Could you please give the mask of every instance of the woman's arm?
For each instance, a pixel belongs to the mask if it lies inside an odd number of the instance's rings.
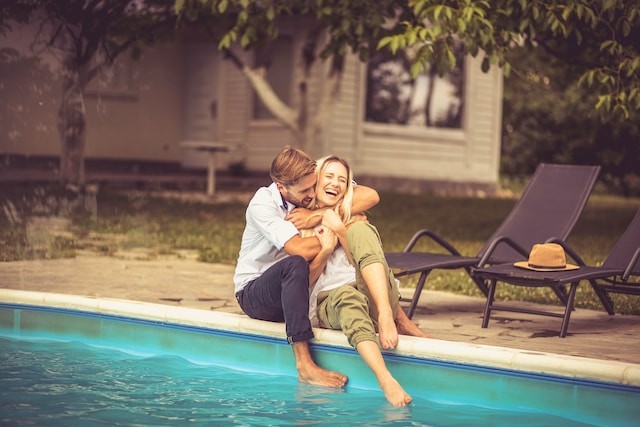
[[[347,229],[345,225],[338,214],[335,210],[327,210],[324,214],[322,220],[322,225],[325,226],[333,231],[337,237],[338,241],[343,248],[349,260],[349,261],[353,266],[353,260],[351,256],[347,240]]]
[[[309,264],[310,273],[309,280],[309,285],[311,289],[314,286],[320,276],[323,272],[329,259],[333,252],[338,242],[338,239],[335,233],[327,227],[320,226],[315,229],[316,235],[321,245],[320,251]]]
[[[292,222],[299,230],[304,229],[309,229],[315,227],[321,223],[324,212],[331,208],[320,208],[315,210],[304,208],[296,208],[289,213],[285,219]],[[372,188],[360,185],[356,185],[354,191],[352,205],[352,215],[363,214],[366,210],[370,209],[378,204],[380,200],[378,192]]]

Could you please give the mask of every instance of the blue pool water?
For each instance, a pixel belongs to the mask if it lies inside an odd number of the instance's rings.
[[[366,367],[353,351],[325,346],[314,346],[315,357],[324,365],[350,374],[350,382],[344,391],[299,384],[296,378],[290,349],[284,340],[206,329],[56,309],[0,306],[0,425],[26,424],[41,425],[231,425],[461,425],[635,425],[640,414],[637,404],[640,390],[613,385],[542,377],[512,372],[386,355],[391,370],[415,399],[408,408],[394,408],[386,402]]]
[[[181,425],[185,424],[258,425],[327,424],[342,425],[405,425],[410,422],[420,425],[461,425],[466,424],[489,425],[583,425],[566,419],[538,414],[504,411],[496,412],[479,407],[434,402],[418,397],[409,408],[394,408],[386,404],[378,391],[350,388],[343,392],[299,384],[294,377],[243,372],[217,366],[196,365],[182,358],[162,356],[142,357],[110,349],[90,347],[81,343],[0,339],[0,406],[3,410],[0,425],[23,424],[64,426],[97,423],[116,425]]]

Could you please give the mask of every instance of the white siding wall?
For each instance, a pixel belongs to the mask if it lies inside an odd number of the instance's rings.
[[[340,101],[336,105],[329,126],[328,144],[329,151],[346,157],[353,163],[356,174],[383,177],[412,178],[426,180],[496,184],[498,179],[502,94],[502,72],[494,66],[487,75],[480,70],[480,60],[468,57],[466,65],[466,80],[464,130],[426,129],[400,129],[390,130],[385,125],[362,123],[366,81],[365,66],[355,58],[350,58],[345,74]]]

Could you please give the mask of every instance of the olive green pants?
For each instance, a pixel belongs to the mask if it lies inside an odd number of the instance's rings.
[[[353,259],[355,263],[356,275],[354,283],[319,293],[318,298],[318,318],[322,327],[342,330],[354,348],[362,341],[378,341],[376,333],[378,313],[368,288],[362,276],[361,271],[364,267],[376,263],[382,263],[385,269],[388,286],[389,298],[394,318],[397,311],[400,296],[396,280],[385,259],[380,237],[376,228],[367,222],[357,222],[349,227],[347,234],[349,248]]]

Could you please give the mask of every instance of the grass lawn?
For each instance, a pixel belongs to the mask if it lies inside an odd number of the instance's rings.
[[[244,223],[244,212],[247,198],[216,203],[160,197],[146,191],[118,191],[103,189],[97,195],[97,209],[94,215],[68,215],[69,207],[61,196],[42,186],[13,185],[0,185],[0,261],[27,259],[72,257],[83,251],[98,252],[112,257],[124,251],[144,249],[142,257],[151,258],[168,254],[180,257],[183,250],[195,251],[202,262],[235,264]],[[475,255],[514,205],[515,199],[449,198],[430,196],[383,193],[381,203],[369,212],[369,219],[378,227],[387,251],[401,251],[414,232],[421,228],[430,228],[446,238],[465,255]],[[593,195],[568,241],[590,265],[600,263],[640,206],[640,200],[601,195]],[[427,282],[427,288],[480,296],[480,291],[462,271],[433,271]],[[512,299],[551,303],[557,303],[555,295],[548,290],[508,286],[499,286],[497,299]],[[640,297],[614,295],[617,313],[640,315]],[[584,284],[578,289],[577,306],[601,310],[601,306],[589,286]],[[414,284],[416,279],[402,279],[408,285]]]

